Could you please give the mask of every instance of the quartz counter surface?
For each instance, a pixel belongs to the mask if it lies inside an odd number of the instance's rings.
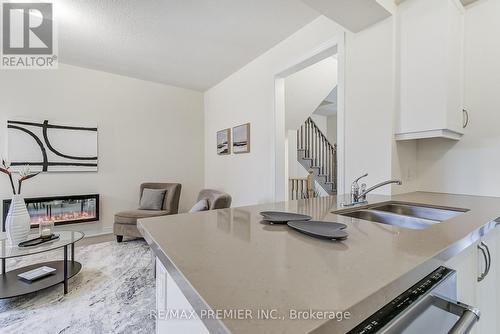
[[[390,200],[468,209],[465,213],[422,230],[413,230],[337,215],[330,212],[342,209],[340,204],[346,201],[346,196],[335,196],[226,209],[145,219],[139,222],[139,228],[158,258],[163,263],[195,310],[249,310],[246,316],[227,314],[219,319],[201,319],[211,332],[224,333],[345,333],[422,278],[495,227],[494,220],[500,216],[500,198],[417,192],[394,196],[368,196],[369,205]],[[334,241],[316,239],[300,233],[284,225],[271,225],[263,223],[259,211],[276,210],[307,214],[318,220],[342,222],[347,225],[348,240]],[[350,319],[331,319],[333,312],[350,312]],[[309,310],[325,312],[312,314]],[[336,313],[337,318],[347,314]]]

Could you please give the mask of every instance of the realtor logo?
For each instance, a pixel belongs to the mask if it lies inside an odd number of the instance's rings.
[[[57,65],[57,57],[55,54],[55,33],[53,17],[53,3],[20,3],[4,2],[2,5],[2,35],[2,51],[1,68],[6,69],[40,69],[55,68]]]

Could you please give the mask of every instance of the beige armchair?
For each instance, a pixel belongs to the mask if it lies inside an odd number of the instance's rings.
[[[211,210],[229,208],[231,205],[232,199],[230,195],[226,193],[217,190],[209,189],[204,189],[200,191],[197,201],[206,200],[208,204],[208,209]]]
[[[142,236],[137,228],[137,219],[161,216],[174,214],[178,214],[178,209],[181,190],[181,184],[175,183],[143,183],[140,187],[140,198],[142,198],[144,189],[157,189],[166,190],[161,210],[143,210],[139,209],[120,212],[116,213],[114,217],[114,222],[113,231],[116,236],[118,242],[122,242],[124,236],[133,237],[142,237]]]

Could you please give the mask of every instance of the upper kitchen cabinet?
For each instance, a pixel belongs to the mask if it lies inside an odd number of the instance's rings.
[[[399,116],[396,126],[396,140],[406,140],[428,138],[445,138],[459,140],[463,134],[463,70],[464,8],[459,0],[406,0],[399,5],[396,20],[398,28],[399,72],[400,91]]]

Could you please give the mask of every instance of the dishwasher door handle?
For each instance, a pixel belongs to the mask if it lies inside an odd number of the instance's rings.
[[[477,314],[472,311],[466,309],[460,318],[451,329],[448,334],[468,334],[473,327],[477,322],[479,319]]]
[[[480,311],[476,308],[460,302],[456,302],[445,297],[433,295],[434,305],[448,312],[456,315],[460,317],[458,320],[450,330],[447,334],[467,334],[480,319]]]

